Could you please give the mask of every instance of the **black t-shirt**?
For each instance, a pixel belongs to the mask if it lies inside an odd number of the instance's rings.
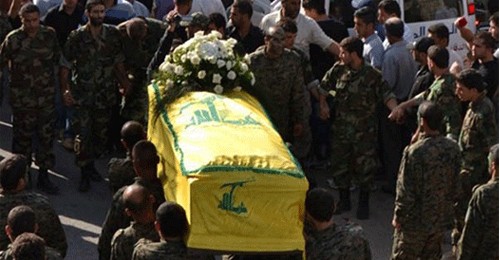
[[[332,67],[336,60],[334,56],[329,53],[324,51],[321,47],[315,44],[310,44],[310,57],[313,74],[316,79],[321,80],[326,72]],[[326,20],[322,21],[316,21],[325,34],[337,42],[339,42],[344,38],[349,36],[346,28],[343,24],[338,22],[334,20]]]
[[[85,25],[84,13],[84,9],[80,6],[78,4],[73,13],[69,16],[63,9],[61,4],[52,8],[48,11],[46,15],[43,19],[43,23],[48,26],[52,27],[56,32],[57,38],[62,49],[71,31],[77,29],[79,25]]]
[[[498,91],[499,85],[499,66],[498,59],[494,58],[492,61],[481,63],[477,60],[472,64],[472,68],[473,68],[479,71],[479,72],[483,77],[484,81],[487,85],[487,95],[492,101],[494,96]]]

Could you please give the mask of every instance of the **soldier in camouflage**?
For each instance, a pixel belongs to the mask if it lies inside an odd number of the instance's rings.
[[[384,104],[391,110],[396,107],[397,102],[387,83],[384,81],[380,72],[364,62],[363,55],[363,42],[355,37],[347,37],[340,43],[341,49],[340,60],[325,75],[321,83],[322,93],[320,97],[321,116],[324,120],[330,116],[330,111],[325,99],[328,94],[332,95],[334,100],[334,115],[331,135],[336,140],[331,140],[332,150],[331,154],[333,178],[339,188],[340,202],[337,212],[349,211],[351,207],[350,202],[350,193],[349,188],[352,181],[360,186],[360,193],[357,214],[358,219],[369,219],[369,193],[378,164],[378,157],[376,152],[377,136],[378,131],[377,127],[376,108],[379,104]]]
[[[458,246],[458,260],[479,259],[499,259],[499,244],[498,233],[499,225],[498,216],[499,212],[498,209],[499,179],[498,175],[499,159],[499,147],[496,143],[490,150],[488,158],[489,169],[491,176],[490,180],[485,184],[475,187],[470,201],[465,220],[465,224]]]
[[[36,220],[35,213],[30,207],[23,205],[12,208],[9,213],[7,219],[7,224],[5,227],[5,231],[11,242],[13,242],[17,237],[23,233],[35,233],[37,228],[38,228]],[[51,247],[45,246],[45,252],[46,260],[62,260],[61,254]],[[9,244],[8,248],[4,251],[0,251],[0,260],[13,260],[12,249],[12,244]]]
[[[463,226],[468,203],[472,195],[472,189],[475,185],[485,183],[489,179],[488,172],[487,156],[489,148],[498,141],[498,129],[495,118],[495,110],[493,104],[486,95],[486,86],[481,75],[477,70],[471,69],[466,69],[459,74],[456,83],[456,93],[460,100],[464,102],[470,102],[464,119],[458,142],[462,155],[460,178],[462,189],[462,195],[457,205],[456,226],[452,233],[452,244],[456,245],[460,236]]]
[[[163,34],[167,27],[167,23],[151,18],[141,18],[137,17],[123,23],[118,26],[122,36],[124,46],[125,62],[125,68],[132,85],[132,92],[124,98],[121,109],[121,116],[124,121],[133,120],[144,124],[148,105],[147,90],[146,70],[158,47],[159,42]]]
[[[58,251],[63,258],[66,254],[68,245],[67,244],[65,234],[57,214],[50,204],[48,198],[40,194],[25,191],[26,183],[26,173],[28,165],[28,160],[22,155],[14,155],[4,159],[0,163],[0,184],[2,188],[0,195],[0,226],[5,228],[9,211],[15,207],[21,205],[29,206],[35,213],[37,222],[39,228],[37,232],[45,241],[46,245]],[[0,232],[0,250],[6,249],[9,243],[9,239],[4,232]]]
[[[185,211],[181,206],[174,202],[165,202],[156,210],[156,222],[159,224],[155,227],[162,240],[159,242],[154,242],[143,239],[139,240],[134,249],[132,259],[135,260],[153,260],[169,259],[178,260],[187,258],[187,249],[184,240],[187,236],[189,227]]]
[[[138,176],[134,182],[146,187],[155,196],[155,202],[153,207],[155,211],[165,200],[163,186],[157,175],[157,164],[159,163],[159,159],[155,145],[148,141],[142,140],[135,145],[132,151],[132,155],[134,167]],[[106,216],[99,239],[98,244],[99,259],[104,260],[109,260],[111,252],[111,243],[113,236],[117,230],[127,228],[132,220],[132,219],[124,213],[125,207],[122,198],[124,191],[127,187],[123,187],[114,194],[111,206]]]
[[[121,141],[123,145],[127,152],[126,158],[111,158],[108,164],[108,175],[109,183],[112,193],[114,194],[121,188],[125,186],[133,183],[136,176],[134,170],[132,161],[131,156],[132,149],[136,143],[140,141],[145,139],[146,135],[144,131],[143,126],[139,123],[135,121],[127,121],[123,126],[121,130]]]
[[[459,191],[460,151],[458,145],[453,141],[443,136],[439,130],[442,125],[443,114],[437,104],[425,101],[418,108],[419,126],[423,133],[416,142],[408,146],[404,150],[397,181],[395,206],[392,224],[395,228],[392,252],[392,259],[441,259],[441,244],[443,240],[443,232],[452,225],[454,206],[458,199]]]
[[[156,242],[157,242],[161,239],[155,229],[155,218],[153,206],[155,198],[149,190],[144,186],[135,183],[127,187],[124,191],[122,197],[126,214],[133,219],[132,223],[127,228],[118,230],[114,235],[111,244],[111,260],[128,260],[132,258],[133,249],[135,244],[139,239],[144,238]]]
[[[449,54],[447,49],[433,45],[427,50],[428,55],[427,60],[429,69],[434,76],[435,80],[428,89],[413,98],[398,105],[398,106],[388,117],[397,121],[401,120],[405,113],[406,109],[417,106],[425,100],[435,102],[442,109],[444,116],[442,130],[439,130],[448,137],[454,140],[458,140],[458,138],[462,121],[460,112],[461,110],[460,103],[455,94],[455,78],[448,70],[448,64]],[[417,129],[412,141],[421,133],[421,129]]]
[[[308,176],[308,179],[312,181],[313,178],[309,178],[308,167],[305,167],[308,159],[310,158],[312,139],[311,129],[309,123],[309,119],[312,111],[311,100],[311,95],[310,91],[317,91],[314,93],[318,93],[317,88],[319,84],[318,80],[314,78],[311,65],[308,57],[301,49],[294,47],[294,43],[298,29],[295,21],[289,18],[284,18],[276,24],[284,29],[285,35],[284,47],[288,49],[298,57],[300,62],[300,66],[304,81],[303,91],[304,95],[304,108],[303,115],[304,117],[302,122],[303,128],[302,135],[294,138],[292,146],[292,151],[302,165]]]
[[[260,47],[254,52],[249,55],[250,63],[250,67],[255,76],[255,82],[254,86],[248,89],[249,93],[255,96],[265,109],[270,119],[285,142],[292,143],[294,137],[298,137],[302,135],[303,130],[304,112],[304,83],[302,70],[298,57],[289,50],[284,48],[285,33],[282,28],[275,26],[266,31],[265,41],[265,45]]]
[[[40,13],[38,7],[32,4],[27,4],[22,7],[20,11],[21,20],[23,24],[21,28],[15,30],[10,33],[0,47],[0,75],[3,68],[10,62],[10,104],[12,108],[13,139],[12,144],[12,151],[26,156],[29,160],[35,152],[35,161],[39,168],[37,187],[50,194],[57,194],[59,189],[49,179],[48,170],[54,166],[55,158],[52,147],[54,136],[55,110],[55,67],[58,63],[60,58],[60,51],[55,32],[52,28],[40,25]],[[33,151],[33,139],[36,134],[37,138],[37,149]]]
[[[306,242],[306,259],[316,260],[317,259],[340,259],[363,260],[371,259],[371,250],[367,239],[361,226],[357,224],[349,222],[344,225],[339,225],[334,222],[333,215],[335,208],[335,203],[333,195],[328,190],[320,188],[314,188],[307,193],[305,204],[306,212],[306,221],[304,230],[304,234]]]
[[[89,0],[86,4],[86,11],[89,21],[85,26],[71,32],[66,43],[63,53],[65,58],[60,69],[60,81],[65,105],[75,107],[74,130],[77,135],[75,142],[76,163],[81,169],[81,175],[79,190],[84,193],[90,189],[90,180],[101,180],[102,178],[96,170],[94,164],[94,160],[105,153],[108,134],[108,128],[111,117],[111,110],[116,105],[119,88],[115,79],[119,81],[121,89],[124,95],[130,92],[130,83],[127,79],[123,63],[125,59],[123,53],[122,38],[119,31],[114,27],[103,23],[105,6],[103,0]],[[70,70],[72,68],[74,81],[71,85],[68,81]]]

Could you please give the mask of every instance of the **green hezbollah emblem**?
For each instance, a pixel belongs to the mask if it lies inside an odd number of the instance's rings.
[[[235,204],[234,197],[235,189],[239,187],[243,187],[246,183],[255,181],[255,179],[253,178],[246,181],[241,181],[229,183],[226,183],[220,186],[220,190],[225,188],[230,187],[230,188],[229,192],[225,192],[222,197],[222,199],[219,204],[218,208],[238,214],[243,214],[249,212],[242,201],[237,207]]]

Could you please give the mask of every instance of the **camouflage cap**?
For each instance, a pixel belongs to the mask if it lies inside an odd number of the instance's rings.
[[[208,28],[209,22],[210,24],[210,19],[206,16],[200,12],[195,12],[189,17],[192,19],[186,19],[181,21],[180,24],[180,25],[184,27],[189,26],[195,26],[200,27],[204,29]]]

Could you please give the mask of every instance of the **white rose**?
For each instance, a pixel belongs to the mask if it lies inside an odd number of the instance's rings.
[[[233,62],[229,61],[227,61],[226,64],[226,69],[229,70],[234,66]]]
[[[240,68],[241,66],[241,70],[244,74],[247,70],[248,72],[248,65],[245,63],[241,63]]]
[[[208,57],[208,61],[212,64],[216,64],[217,62],[217,58],[214,56],[210,57]]]
[[[251,60],[249,55],[247,54],[245,54],[244,59],[244,60],[249,66],[251,64]]]
[[[174,82],[172,80],[168,79],[166,82],[166,86],[169,88],[173,87],[174,86]]]
[[[224,88],[220,85],[216,85],[214,88],[214,92],[218,94],[222,94],[224,90]]]
[[[222,78],[223,77],[218,74],[214,74],[212,79],[212,83],[219,84],[221,83]]]
[[[225,66],[226,64],[227,63],[223,60],[217,60],[217,64],[218,68],[221,68]]]
[[[234,80],[236,78],[236,74],[235,72],[231,70],[231,72],[230,70],[227,74],[227,78],[231,80]]]
[[[198,55],[196,55],[194,54],[190,59],[191,63],[194,65],[199,65],[201,60]]]
[[[166,70],[168,72],[173,73],[174,71],[176,66],[175,65],[171,63],[167,63]]]
[[[166,71],[167,73],[168,69],[167,71],[168,67],[168,63],[164,62],[159,66],[159,70],[162,71]]]
[[[174,74],[181,75],[184,73],[184,68],[182,66],[178,65],[177,67],[176,65],[174,72],[176,73]]]
[[[181,62],[184,62],[182,63],[186,62],[187,58],[185,54],[184,53],[181,57]]]
[[[206,72],[203,70],[202,70],[198,72],[197,77],[200,79],[204,79],[206,75]]]
[[[202,37],[204,35],[204,31],[197,31],[194,35],[195,38]]]
[[[213,30],[210,34],[215,36],[217,39],[221,39],[222,38],[222,34],[220,32]]]
[[[238,87],[233,88],[233,91],[237,91],[238,92],[242,90],[242,87],[240,86],[236,86]]]

